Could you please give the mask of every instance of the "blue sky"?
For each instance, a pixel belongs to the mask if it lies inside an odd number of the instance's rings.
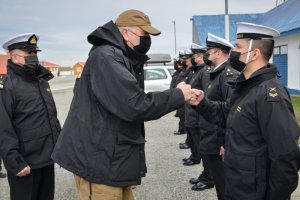
[[[152,46],[149,53],[169,53],[174,57],[174,27],[172,21],[176,20],[177,50],[189,48],[192,41],[192,25],[190,18],[194,15],[211,15],[224,13],[225,0],[113,0],[87,0],[83,1],[75,0],[4,0],[0,0],[0,41],[1,47],[4,41],[17,34],[29,32],[36,32],[40,37],[38,46],[43,50],[39,55],[40,60],[47,60],[63,66],[71,66],[78,61],[86,61],[90,46],[86,39],[87,35],[100,26],[111,20],[115,20],[120,13],[128,9],[137,9],[146,13],[150,18],[152,25],[161,30],[162,34],[156,37],[152,37]],[[258,13],[268,11],[276,6],[276,0],[229,0],[229,13]],[[0,53],[6,52],[1,48]]]

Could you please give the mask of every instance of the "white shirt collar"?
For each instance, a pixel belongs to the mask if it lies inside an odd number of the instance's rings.
[[[227,61],[229,59],[227,59],[225,60],[217,66],[214,68],[213,67],[213,71],[214,71]]]

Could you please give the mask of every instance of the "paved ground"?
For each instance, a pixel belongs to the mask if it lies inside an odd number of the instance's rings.
[[[195,200],[216,200],[216,195],[214,189],[207,190],[202,192],[197,192],[190,190],[191,186],[188,182],[189,179],[193,177],[197,177],[202,169],[200,165],[188,167],[181,164],[181,159],[189,155],[189,150],[180,150],[178,147],[178,143],[184,141],[186,135],[178,136],[174,136],[172,133],[177,126],[178,121],[177,118],[173,117],[174,113],[171,113],[158,120],[149,122],[146,123],[146,156],[148,168],[148,172],[147,177],[143,179],[141,186],[137,186],[134,192],[137,200]],[[76,193],[73,175],[56,165],[56,189],[55,200],[76,200]],[[53,85],[52,89],[58,110],[58,116],[62,124],[64,123],[68,111],[72,96],[72,89],[61,90],[60,84],[55,84],[59,82],[63,82],[63,78],[57,78],[51,84]],[[9,200],[9,190],[7,182],[7,179],[0,179],[0,200]],[[72,84],[75,77],[66,77],[67,87],[68,89]],[[296,200],[300,199],[300,188],[299,186],[292,199],[292,200]]]

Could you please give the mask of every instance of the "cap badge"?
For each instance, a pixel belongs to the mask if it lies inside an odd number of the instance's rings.
[[[243,38],[243,34],[239,33],[238,35],[237,33],[237,39],[239,39]]]
[[[34,35],[33,35],[29,38],[28,42],[29,40],[29,44],[36,45],[37,43],[37,37]]]

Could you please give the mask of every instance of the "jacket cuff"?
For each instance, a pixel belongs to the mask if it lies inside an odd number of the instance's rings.
[[[12,158],[12,160],[3,159],[6,169],[15,175],[16,175],[21,171],[27,166],[28,166],[28,165],[20,155],[16,156],[18,157]]]
[[[201,113],[205,111],[209,108],[209,104],[207,98],[206,97],[196,106],[193,107],[197,110],[197,111]]]

